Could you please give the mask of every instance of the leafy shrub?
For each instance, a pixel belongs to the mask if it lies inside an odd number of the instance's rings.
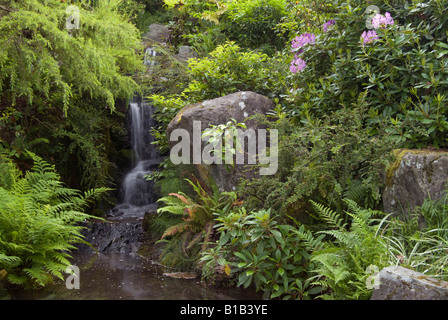
[[[232,40],[236,41],[241,46],[255,49],[269,45],[275,48],[280,49],[284,47],[285,39],[281,34],[277,34],[275,30],[276,25],[287,15],[286,6],[286,2],[283,0],[238,0],[227,3],[227,8],[221,20],[221,28],[226,35]]]
[[[185,101],[181,97],[174,95],[166,95],[154,94],[148,97],[151,101],[154,107],[154,112],[153,116],[156,121],[156,125],[151,129],[151,133],[154,138],[154,143],[161,154],[167,154],[169,151],[168,137],[166,135],[166,130],[168,126],[171,121],[176,115],[185,105]]]
[[[34,161],[34,167],[24,175],[6,158],[1,158],[0,167],[2,177],[0,187],[0,269],[10,283],[25,286],[43,286],[51,282],[53,277],[64,279],[62,274],[70,264],[70,250],[75,248],[74,244],[84,242],[81,232],[82,227],[76,224],[92,216],[81,212],[89,202],[108,189],[102,189],[92,190],[83,194],[73,189],[65,188],[59,180],[59,176],[52,167],[36,155],[30,154]]]
[[[233,42],[229,42],[225,44],[218,46],[209,56],[202,59],[191,59],[189,62],[189,74],[191,78],[189,85],[184,92],[190,101],[197,102],[218,97],[239,91],[253,91],[273,98],[282,92],[284,83],[282,73],[285,69],[284,65],[274,58],[270,58],[265,54],[242,50],[238,45]]]
[[[215,229],[219,232],[219,239],[213,247],[202,253],[201,263],[204,263],[203,276],[213,277],[213,273],[209,271],[223,265],[228,276],[237,275],[237,285],[246,288],[254,284],[256,289],[263,291],[266,298],[274,298],[281,297],[285,299],[308,299],[321,291],[321,286],[313,286],[308,278],[308,274],[311,252],[321,248],[323,236],[315,238],[303,225],[298,228],[290,225],[280,225],[271,215],[270,210],[262,210],[254,212],[246,212],[244,207],[226,213],[217,213]]]
[[[320,116],[338,109],[340,105],[349,106],[362,94],[366,93],[365,100],[369,107],[371,131],[375,135],[379,123],[386,122],[394,139],[404,147],[423,147],[429,145],[443,148],[446,144],[447,121],[445,108],[447,95],[446,69],[447,37],[443,30],[447,27],[446,7],[437,2],[424,3],[419,1],[411,3],[404,1],[387,2],[373,1],[369,4],[379,6],[381,15],[390,12],[395,24],[373,29],[378,39],[369,43],[362,43],[361,36],[366,29],[366,3],[362,1],[353,1],[349,3],[341,2],[337,8],[338,13],[334,15],[335,27],[325,32],[317,32],[315,44],[302,49],[300,56],[306,63],[307,67],[301,72],[295,73],[290,79],[293,88],[291,98],[295,105],[294,114],[304,117],[309,114]]]
[[[372,138],[363,125],[366,114],[365,108],[360,101],[360,106],[351,109],[343,108],[327,116],[298,125],[293,124],[288,118],[265,124],[278,130],[279,139],[278,172],[274,175],[261,177],[255,180],[242,182],[241,192],[248,208],[270,208],[284,217],[288,215],[304,218],[303,223],[314,213],[309,200],[325,204],[340,212],[345,209],[345,205],[341,199],[348,197],[360,204],[369,207],[374,207],[380,204],[381,189],[383,184],[382,173],[392,157],[391,152],[393,144],[388,142],[387,134]]]
[[[325,22],[333,18],[336,13],[337,15],[337,4],[341,1],[312,0],[314,1],[304,0],[299,1],[287,1],[286,5],[287,13],[276,25],[275,29],[278,33],[282,34],[287,38],[295,37],[297,34],[311,32],[316,32],[317,30],[321,30]]]

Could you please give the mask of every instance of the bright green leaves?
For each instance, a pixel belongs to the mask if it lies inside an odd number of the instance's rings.
[[[219,46],[207,57],[200,59],[189,59],[189,66],[190,70],[189,73],[192,79],[188,87],[184,92],[191,101],[196,102],[214,98],[239,91],[252,91],[271,96],[275,95],[275,91],[283,84],[282,78],[283,76],[276,72],[274,58],[269,58],[266,54],[242,50],[238,45],[233,42],[228,42]],[[274,74],[280,76],[275,79]]]
[[[243,207],[223,215],[217,215],[215,228],[221,233],[215,247],[203,253],[202,261],[207,261],[208,265],[212,264],[214,260],[222,266],[230,266],[231,275],[237,275],[237,285],[245,288],[254,285],[257,290],[263,291],[265,296],[271,298],[281,297],[286,299],[309,298],[309,290],[320,291],[320,285],[317,289],[308,281],[305,267],[309,262],[310,256],[307,243],[300,239],[305,238],[318,246],[317,242],[322,243],[322,236],[315,240],[312,234],[307,234],[303,227],[298,229],[290,225],[280,225],[271,215],[270,210],[262,210],[248,213]],[[221,261],[217,262],[218,256]]]
[[[34,161],[33,169],[24,175],[12,174],[13,180],[6,185],[0,184],[0,269],[5,274],[5,278],[11,283],[26,286],[43,286],[51,281],[52,277],[62,278],[62,273],[70,263],[68,259],[70,250],[75,248],[74,243],[83,242],[81,227],[77,224],[91,217],[83,212],[89,202],[109,189],[102,189],[92,190],[83,194],[76,190],[63,187],[54,168],[35,155],[30,154]],[[11,163],[6,158],[5,162]]]
[[[286,1],[282,0],[238,0],[227,3],[227,10],[221,19],[223,32],[231,39],[236,41],[245,47],[256,49],[270,45],[274,48],[281,49],[284,47],[285,39],[275,31],[276,26],[287,16]]]
[[[71,32],[65,29],[66,11],[67,4],[60,1],[48,1],[44,4],[35,0],[28,1],[26,5],[19,2],[15,4],[18,10],[11,12],[0,20],[0,46],[2,50],[0,57],[0,83],[3,88],[2,98],[8,100],[14,105],[20,97],[25,97],[28,104],[43,103],[61,106],[65,115],[75,95],[89,94],[92,99],[102,99],[109,109],[114,110],[116,98],[129,98],[137,88],[136,84],[127,74],[137,72],[142,64],[137,55],[140,48],[137,29],[126,21],[107,4],[102,4],[93,11],[86,6],[80,5],[80,28]]]

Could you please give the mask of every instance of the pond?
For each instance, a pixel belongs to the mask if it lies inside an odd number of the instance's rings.
[[[73,255],[73,264],[79,268],[79,288],[68,289],[64,280],[39,290],[25,290],[7,293],[0,288],[0,297],[15,300],[31,300],[46,299],[69,300],[257,300],[261,299],[261,295],[253,291],[232,287],[226,288],[205,286],[201,283],[200,278],[190,279],[180,279],[169,277],[164,274],[166,270],[146,259],[138,255],[124,254],[94,254],[78,253]]]

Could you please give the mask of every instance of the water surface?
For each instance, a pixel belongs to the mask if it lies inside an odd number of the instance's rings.
[[[229,288],[220,288],[204,286],[199,279],[176,279],[163,275],[166,270],[137,255],[87,254],[74,254],[73,264],[80,268],[79,279],[79,289],[67,289],[65,282],[61,281],[37,291],[33,290],[10,293],[8,298],[17,300],[26,299],[93,300],[249,300],[260,299],[260,295],[255,293],[251,290],[245,290],[233,287]]]

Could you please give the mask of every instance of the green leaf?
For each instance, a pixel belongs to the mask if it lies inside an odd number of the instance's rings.
[[[278,272],[280,276],[283,276],[285,274],[285,270],[281,267],[277,269]]]
[[[313,287],[307,291],[308,293],[308,294],[312,295],[320,293],[322,291],[322,287],[320,286],[315,286]]]
[[[247,257],[243,254],[240,252],[234,252],[234,255],[246,262],[247,262]]]
[[[448,49],[448,44],[446,43],[441,42],[437,42],[436,45],[443,48]]]

